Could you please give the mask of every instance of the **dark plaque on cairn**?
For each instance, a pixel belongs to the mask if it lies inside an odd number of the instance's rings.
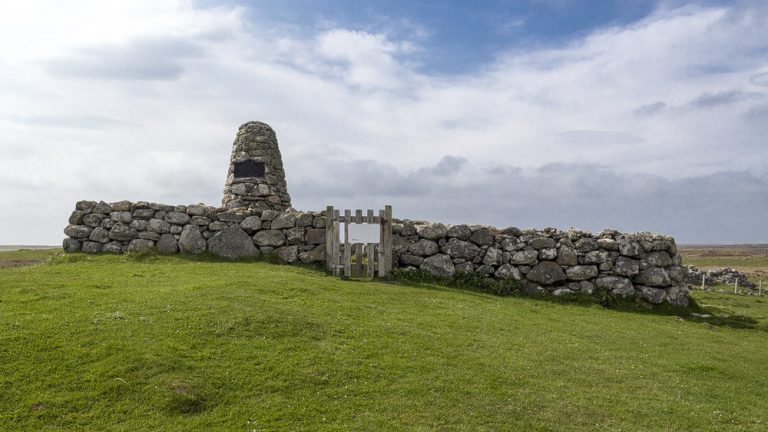
[[[235,179],[248,178],[263,178],[265,175],[265,166],[264,162],[253,160],[245,160],[247,161],[237,162],[234,165],[234,175]]]

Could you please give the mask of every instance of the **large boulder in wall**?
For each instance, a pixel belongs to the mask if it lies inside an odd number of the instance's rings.
[[[234,224],[218,232],[208,240],[208,248],[210,252],[216,255],[232,259],[247,257],[257,257],[260,251],[255,247],[251,238],[239,225]]]
[[[179,248],[182,253],[199,254],[205,252],[207,246],[207,242],[200,232],[199,228],[194,225],[185,225],[181,234],[178,243]]]

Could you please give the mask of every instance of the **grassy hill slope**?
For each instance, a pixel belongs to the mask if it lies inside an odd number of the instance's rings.
[[[614,311],[595,306],[576,306],[523,298],[504,298],[425,285],[415,286],[376,282],[343,281],[311,269],[261,263],[196,261],[179,257],[70,256],[34,266],[0,268],[0,424],[3,430],[179,430],[765,430],[768,419],[764,401],[768,400],[768,307],[766,299],[697,292],[703,302],[731,313],[748,313],[755,321],[752,329],[717,326],[669,316]]]

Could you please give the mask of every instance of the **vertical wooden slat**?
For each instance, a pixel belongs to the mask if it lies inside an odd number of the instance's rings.
[[[326,211],[326,236],[325,240],[326,260],[326,267],[328,271],[333,272],[333,237],[334,233],[333,228],[333,219],[334,211],[333,206],[327,206]]]
[[[333,255],[332,259],[333,269],[333,275],[339,275],[339,257],[340,253],[339,240],[339,210],[334,210],[333,217],[333,229],[334,233],[333,242]]]
[[[378,246],[378,274],[380,278],[386,276],[386,268],[384,264],[384,238],[385,226],[384,228],[385,220],[385,215],[384,210],[379,210],[379,216],[380,236]]]
[[[367,271],[368,277],[373,277],[375,270],[375,257],[374,253],[375,247],[373,243],[368,243],[366,249],[366,254],[368,262],[367,263]],[[369,210],[369,218],[372,219],[371,214]]]
[[[385,231],[384,234],[384,241],[385,253],[384,257],[385,263],[385,270],[387,275],[391,274],[392,268],[392,250],[393,246],[392,231],[392,220],[393,218],[392,213],[392,209],[391,205],[386,205],[385,210],[386,222],[384,226]]]
[[[346,209],[344,215],[344,274],[345,278],[349,278],[351,275],[351,247],[349,241],[349,225],[351,221],[351,210]]]
[[[367,224],[371,224],[374,223],[374,213],[372,209],[368,209],[367,211],[366,222]]]
[[[354,245],[355,249],[355,255],[356,259],[355,268],[355,277],[363,277],[363,243],[357,243]]]
[[[356,224],[360,224],[363,223],[362,214],[363,214],[361,209],[357,209],[355,212],[355,222]]]

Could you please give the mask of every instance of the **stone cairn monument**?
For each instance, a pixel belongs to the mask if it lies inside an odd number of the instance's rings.
[[[269,209],[281,211],[291,207],[291,202],[287,190],[284,170],[275,132],[269,125],[261,122],[252,121],[241,125],[234,142],[222,202],[222,206],[229,209],[246,208],[265,210]]]

